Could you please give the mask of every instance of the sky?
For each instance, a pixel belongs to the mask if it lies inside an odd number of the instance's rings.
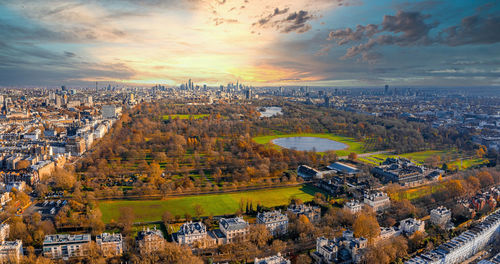
[[[191,79],[196,83],[214,85],[240,82],[255,86],[307,85],[312,86],[380,86],[387,84],[394,86],[500,86],[500,1],[456,0],[446,1],[424,0],[399,1],[389,0],[155,0],[0,0],[0,86],[53,86],[66,85],[85,86],[96,82],[129,85],[152,85],[156,84],[177,85]]]

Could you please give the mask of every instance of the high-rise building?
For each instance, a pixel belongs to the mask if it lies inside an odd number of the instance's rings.
[[[384,93],[387,95],[389,91],[389,85],[385,85]]]

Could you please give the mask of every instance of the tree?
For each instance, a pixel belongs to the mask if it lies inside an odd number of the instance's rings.
[[[358,157],[358,156],[355,152],[351,152],[350,154],[349,152],[348,159],[352,161],[353,161],[357,159]]]
[[[200,219],[200,218],[204,213],[205,212],[203,207],[199,204],[195,204],[194,208],[195,212],[195,214],[196,218]]]
[[[52,183],[54,186],[56,188],[64,190],[68,190],[71,189],[76,182],[76,178],[75,173],[71,171],[63,168],[56,168],[56,169],[53,174],[52,172],[51,179]]]
[[[120,210],[120,216],[118,220],[118,223],[121,224],[123,229],[125,233],[129,233],[133,224],[135,219],[135,215],[133,209],[130,207],[120,207],[119,212]]]
[[[284,250],[285,250],[287,244],[281,240],[277,239],[275,240],[273,240],[273,241],[270,248],[274,255],[275,254],[282,252]]]
[[[371,241],[375,238],[380,234],[380,227],[376,218],[373,214],[365,213],[360,213],[354,222],[353,227],[354,235],[357,237],[363,237]]]
[[[260,248],[263,248],[271,238],[272,237],[269,231],[266,227],[267,226],[260,224],[256,224],[258,225],[254,225],[250,226],[250,231],[249,229],[248,237],[249,241],[253,243]]]
[[[90,210],[90,212],[88,214],[89,220],[89,224],[92,230],[92,235],[94,235],[94,236],[103,232],[105,228],[105,226],[102,220],[102,214],[99,208],[97,208]]]
[[[491,174],[487,171],[480,171],[477,176],[481,185],[482,188],[486,188],[490,186],[494,185],[495,182]]]
[[[168,211],[165,211],[162,216],[162,219],[165,226],[166,227],[170,224],[171,224],[174,218],[172,214]]]

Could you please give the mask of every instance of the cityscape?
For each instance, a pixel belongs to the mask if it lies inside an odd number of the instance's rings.
[[[500,4],[495,1],[415,1],[305,0],[281,1],[241,0],[61,1],[0,1],[0,102],[0,263],[48,264],[52,263],[141,264],[152,263],[359,264],[398,263],[411,264],[500,263]]]

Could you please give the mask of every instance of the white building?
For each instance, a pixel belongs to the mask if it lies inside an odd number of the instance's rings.
[[[6,223],[0,225],[0,242],[2,242],[6,240],[9,236],[10,229],[10,225]]]
[[[408,218],[401,221],[400,220],[400,224],[399,228],[401,231],[401,233],[408,235],[406,236],[410,236],[413,234],[418,231],[421,232],[425,232],[425,222],[421,220],[418,220],[414,218]]]
[[[431,210],[430,217],[430,222],[433,224],[444,228],[445,227],[450,223],[451,219],[451,211],[445,207],[441,206]]]
[[[358,263],[362,255],[362,251],[367,245],[368,241],[364,238],[355,238],[352,231],[347,230],[343,232],[343,236],[331,239],[329,239],[322,237],[317,238],[316,245],[316,251],[311,254],[311,257],[316,261],[314,262],[322,264],[325,263],[329,264],[338,263]]]
[[[183,245],[187,245],[192,246],[196,242],[202,244],[206,244],[208,240],[212,240],[208,235],[207,229],[205,225],[201,222],[194,222],[190,221],[185,223],[181,226],[179,231],[173,235],[174,239],[178,244]]]
[[[478,225],[466,231],[460,235],[439,246],[434,250],[425,253],[405,262],[405,264],[454,264],[461,263],[482,250],[487,245],[494,242],[495,237],[500,231],[500,210],[497,210]]]
[[[364,195],[364,203],[369,206],[375,211],[382,211],[390,207],[390,199],[387,194],[383,192],[378,191],[376,192],[370,193],[366,192]]]
[[[96,236],[96,243],[103,253],[104,256],[107,257],[114,256],[118,256],[123,254],[123,239],[121,234],[119,233],[115,234],[103,233],[101,234]]]
[[[354,214],[361,211],[362,209],[362,204],[357,200],[353,200],[346,202],[344,205],[344,209],[346,209],[350,211],[350,212]]]
[[[265,225],[266,227],[273,236],[286,234],[288,230],[288,217],[284,214],[281,213],[281,211],[275,210],[275,211],[259,213],[257,216],[257,223]]]
[[[247,236],[249,231],[249,224],[241,217],[238,217],[234,218],[223,218],[219,221],[219,225],[221,232],[225,235],[226,239],[226,243],[231,243],[235,241],[235,239],[246,239]]]
[[[271,256],[264,258],[260,259],[255,257],[254,264],[291,264],[291,261],[286,259],[279,253],[277,255]]]
[[[57,234],[53,235],[46,235],[43,244],[43,256],[54,259],[67,259],[73,257],[82,257],[88,254],[91,238],[90,234],[71,235],[63,234]]]
[[[22,242],[21,240],[17,240],[15,241],[3,241],[0,245],[0,262],[3,263],[11,263],[11,261],[16,261],[16,262],[20,260],[23,254]]]

